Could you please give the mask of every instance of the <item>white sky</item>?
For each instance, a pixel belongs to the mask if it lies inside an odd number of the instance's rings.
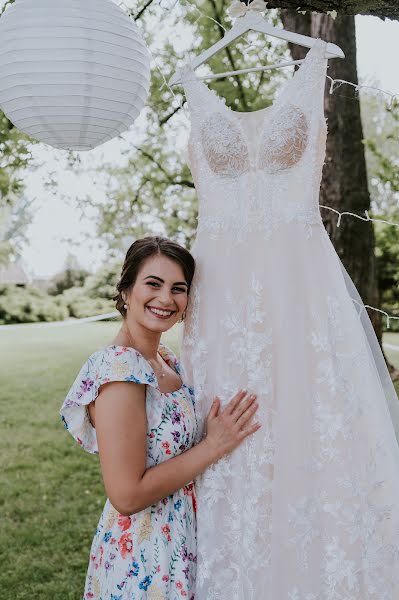
[[[94,228],[89,221],[80,222],[80,216],[68,200],[76,195],[97,194],[102,192],[95,185],[92,175],[85,174],[77,176],[65,171],[59,158],[62,154],[53,149],[40,147],[36,152],[44,165],[35,172],[27,175],[27,196],[36,198],[34,221],[29,229],[29,244],[23,251],[23,262],[30,274],[40,276],[50,276],[62,268],[68,252],[72,251],[83,265],[92,269],[99,265],[105,256],[94,238]],[[385,21],[372,17],[357,17],[358,68],[360,79],[366,82],[379,82],[379,87],[387,91],[399,94],[399,70],[397,66],[397,58],[399,54],[399,22]],[[114,140],[84,156],[92,164],[101,164],[102,158],[111,159],[117,163],[121,153],[121,142]],[[52,172],[54,178],[58,183],[58,191],[55,195],[44,187],[42,182],[46,172]],[[84,233],[90,233],[91,242],[84,241]],[[66,238],[72,239],[73,243],[62,241]],[[128,136],[134,136],[134,129]]]

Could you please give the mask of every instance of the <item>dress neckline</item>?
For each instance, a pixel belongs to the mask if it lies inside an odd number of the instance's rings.
[[[205,115],[219,112],[226,115],[232,126],[238,127],[241,136],[250,157],[250,150],[254,142],[249,137],[245,127],[244,122],[249,119],[254,115],[261,114],[261,118],[259,123],[254,155],[250,160],[251,170],[256,171],[259,161],[259,156],[262,146],[261,142],[262,138],[269,127],[273,127],[273,123],[275,116],[284,105],[283,98],[293,85],[297,84],[297,80],[305,74],[313,62],[313,57],[320,55],[325,61],[325,50],[327,43],[318,37],[307,53],[302,63],[290,79],[287,79],[279,89],[273,102],[270,106],[255,111],[245,112],[236,111],[227,106],[225,98],[221,97],[215,90],[210,88],[201,80],[196,75],[192,65],[189,61],[183,66],[181,80],[184,90],[191,81],[201,89],[208,95],[214,98],[220,107],[220,112],[211,105],[209,109],[206,103],[202,103],[201,108]],[[265,117],[269,112],[271,116],[268,118]],[[287,103],[292,106],[292,101]]]
[[[133,347],[129,346],[124,346],[116,344],[110,344],[105,348],[120,348],[125,350],[132,351],[139,355],[142,359],[148,366],[148,370],[151,375],[156,383],[156,387],[160,394],[164,396],[168,396],[173,395],[183,390],[185,387],[180,371],[174,361],[175,359],[174,355],[171,357],[171,352],[161,341],[159,345],[158,351],[162,358],[166,363],[169,366],[174,370],[179,377],[181,382],[180,387],[175,390],[168,392],[162,392],[160,388],[158,379],[153,369],[150,364],[140,352]]]

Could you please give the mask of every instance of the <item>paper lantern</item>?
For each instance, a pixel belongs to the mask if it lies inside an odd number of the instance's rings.
[[[137,26],[131,18],[111,0],[16,0],[0,18],[0,107],[15,126],[35,139],[55,147],[70,150],[89,150],[109,140],[128,129],[138,116],[148,97],[150,74],[150,56]]]

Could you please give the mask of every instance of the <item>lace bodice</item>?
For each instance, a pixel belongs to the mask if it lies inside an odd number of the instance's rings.
[[[261,136],[258,151],[252,159],[249,150],[249,145],[239,125],[227,118],[219,111],[213,112],[204,122],[201,128],[201,143],[209,168],[217,175],[236,178],[247,172],[261,170],[272,173],[289,168],[297,164],[304,154],[308,138],[308,124],[304,112],[295,106],[287,105],[284,110],[277,112],[271,122],[267,121]]]
[[[321,222],[318,206],[318,196],[325,154],[326,126],[323,109],[324,93],[324,81],[326,73],[325,42],[317,39],[303,63],[291,79],[286,82],[272,105],[264,109],[250,113],[239,113],[227,107],[224,100],[197,78],[190,63],[182,68],[182,79],[187,99],[191,124],[189,143],[189,160],[200,202],[199,225],[198,232],[205,230],[216,238],[225,225],[233,228],[237,234],[237,239],[242,240],[255,229],[269,234],[279,222],[299,221],[306,226]]]

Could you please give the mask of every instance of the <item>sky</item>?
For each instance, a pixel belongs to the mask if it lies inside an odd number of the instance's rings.
[[[94,269],[100,265],[105,256],[103,251],[95,238],[95,228],[93,220],[83,219],[70,199],[76,196],[83,198],[88,194],[103,194],[102,190],[96,184],[95,175],[92,171],[75,175],[65,168],[64,153],[41,145],[35,148],[35,155],[42,165],[33,172],[27,174],[25,180],[28,198],[34,198],[34,219],[28,231],[28,243],[22,253],[23,264],[30,275],[38,277],[50,277],[63,268],[68,253],[72,252],[83,266]],[[399,53],[399,22],[381,20],[374,17],[361,17],[356,17],[359,79],[365,83],[378,82],[378,87],[393,93],[399,93],[399,70],[397,66],[397,57]],[[122,160],[120,140],[114,140],[89,153],[85,153],[84,161],[93,168],[107,159],[117,163]],[[48,177],[49,173],[58,184],[56,192],[42,184]],[[135,137],[135,129],[140,129],[140,117],[128,134],[128,138]]]

